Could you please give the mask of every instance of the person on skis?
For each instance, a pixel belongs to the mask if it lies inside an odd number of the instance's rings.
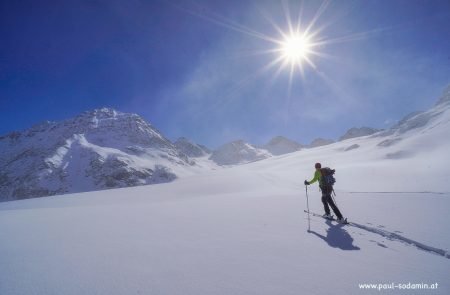
[[[319,181],[319,186],[322,192],[322,202],[324,206],[325,212],[324,217],[328,218],[332,218],[329,207],[331,207],[337,218],[339,222],[346,222],[342,215],[340,211],[334,202],[331,195],[333,191],[332,185],[326,185],[322,179],[322,172],[320,163],[316,163],[315,166],[316,171],[315,171],[313,179],[309,181],[305,180],[304,184],[309,185]]]

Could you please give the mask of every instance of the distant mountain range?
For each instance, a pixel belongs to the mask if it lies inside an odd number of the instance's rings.
[[[94,190],[169,182],[185,175],[193,174],[205,169],[213,169],[218,166],[243,164],[319,146],[333,144],[332,140],[318,138],[306,146],[281,136],[277,136],[264,145],[258,146],[239,140],[224,145],[213,151],[186,138],[180,138],[173,143],[153,126],[138,115],[122,113],[112,109],[104,108],[82,113],[74,118],[59,122],[44,122],[22,132],[13,132],[0,138],[0,201],[20,199]],[[350,129],[338,140],[342,141],[361,136],[385,137],[378,146],[391,146],[402,140],[404,134],[429,124],[450,108],[450,86],[434,107],[425,112],[418,112],[408,115],[387,131],[364,127]],[[359,147],[356,143],[346,148],[347,152]]]

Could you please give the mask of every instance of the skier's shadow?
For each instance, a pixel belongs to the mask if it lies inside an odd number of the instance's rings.
[[[326,223],[329,227],[327,230],[327,236],[324,236],[314,231],[309,230],[308,232],[315,235],[326,242],[329,246],[334,248],[338,248],[342,250],[359,250],[361,249],[353,244],[353,239],[347,231],[342,228],[346,225],[338,224],[334,224],[329,220],[327,220]]]

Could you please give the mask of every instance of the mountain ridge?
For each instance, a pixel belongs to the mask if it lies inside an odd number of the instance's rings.
[[[0,137],[0,200],[10,200],[102,189],[169,182],[185,175],[191,175],[207,169],[215,169],[219,166],[239,165],[270,158],[279,155],[312,149],[318,146],[334,144],[331,140],[318,139],[305,146],[281,136],[275,137],[265,145],[258,146],[239,140],[225,144],[213,151],[186,138],[181,138],[173,143],[152,125],[136,114],[123,113],[110,108],[102,108],[82,113],[75,117],[58,122],[44,121],[20,132],[12,132]],[[407,115],[391,128],[384,130],[352,128],[347,131],[349,144],[342,150],[350,154],[364,148],[364,143],[353,141],[362,136],[370,138],[383,138],[377,144],[381,148],[401,146],[409,135],[419,132],[423,134],[442,123],[436,120],[446,114],[450,108],[450,87],[448,87],[435,105],[428,110]],[[410,157],[411,153],[405,150],[398,150],[386,154],[385,158],[394,159]]]

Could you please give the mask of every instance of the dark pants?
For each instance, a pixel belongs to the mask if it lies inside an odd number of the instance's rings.
[[[331,207],[336,216],[340,219],[342,218],[342,214],[341,213],[334,202],[331,196],[333,189],[332,187],[326,188],[328,187],[321,187],[322,193],[322,201],[324,205],[325,213],[329,215],[330,213],[330,208],[328,207]]]

